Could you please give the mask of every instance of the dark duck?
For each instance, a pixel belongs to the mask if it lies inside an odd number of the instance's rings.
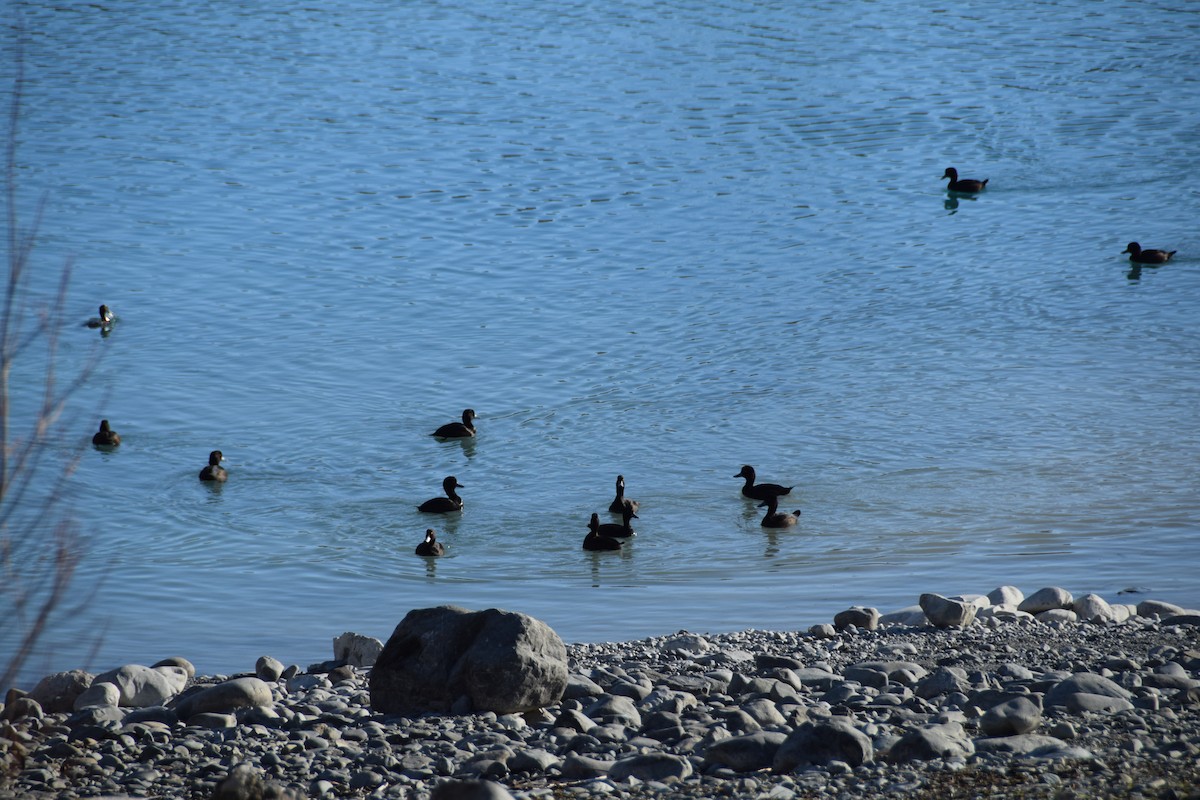
[[[445,546],[436,540],[434,529],[427,529],[424,540],[415,548],[415,554],[419,556],[433,557],[442,556],[445,552]]]
[[[228,476],[226,470],[219,465],[224,459],[222,452],[218,450],[215,450],[210,452],[208,464],[199,472],[199,480],[207,482],[225,482]]]
[[[752,466],[744,465],[739,473],[734,476],[744,478],[745,482],[741,490],[744,497],[761,501],[786,495],[790,493],[794,487],[785,487],[778,484],[766,483],[755,484],[756,472]]]
[[[616,477],[616,493],[614,499],[608,508],[609,512],[618,514],[622,513],[626,504],[630,504],[635,514],[639,507],[638,501],[628,499],[624,497],[625,487],[625,481],[622,474]]]
[[[583,549],[591,551],[606,551],[619,550],[622,546],[622,542],[612,537],[603,535],[599,532],[600,526],[598,514],[593,513],[588,524],[589,532],[583,542]]]
[[[1174,256],[1177,251],[1167,251],[1159,249],[1142,249],[1138,242],[1130,242],[1122,253],[1128,253],[1130,262],[1141,264],[1162,264],[1167,262]]]
[[[942,177],[942,179],[949,178],[948,190],[954,192],[969,194],[973,194],[983,191],[988,183],[988,179],[981,180],[971,179],[959,179],[957,171],[954,167],[947,167]]]
[[[116,317],[107,306],[102,304],[98,310],[98,316],[90,318],[84,323],[86,327],[104,329],[110,328]]]
[[[778,497],[770,497],[758,505],[767,507],[767,511],[761,522],[761,527],[776,528],[783,528],[792,526],[797,524],[801,512],[797,509],[794,513],[778,512]]]
[[[475,436],[476,432],[473,422],[477,413],[472,409],[465,409],[462,413],[461,422],[453,422],[443,425],[430,435],[440,438],[466,438]]]
[[[456,494],[455,489],[464,487],[458,483],[455,476],[447,476],[443,481],[444,497],[436,497],[426,501],[417,507],[419,511],[430,513],[443,513],[461,511],[464,504],[461,498]]]
[[[93,435],[92,442],[95,447],[104,447],[109,448],[119,446],[121,442],[119,434],[111,429],[109,421],[106,419],[101,420],[98,432]]]
[[[622,510],[622,524],[610,523],[604,523],[599,526],[598,533],[603,536],[618,538],[627,538],[636,535],[634,530],[631,525],[631,519],[638,518],[631,503],[627,500]]]

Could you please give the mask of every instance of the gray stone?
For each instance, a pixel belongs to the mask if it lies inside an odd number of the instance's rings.
[[[942,695],[957,692],[967,692],[970,688],[965,671],[960,668],[952,667],[940,667],[931,674],[917,682],[913,690],[916,695],[924,699],[930,699]]]
[[[1007,753],[1019,755],[1029,755],[1040,750],[1046,750],[1065,746],[1063,742],[1052,736],[1025,733],[1017,735],[1008,735],[991,738],[982,738],[974,740],[974,745],[977,752],[982,753]]]
[[[1138,603],[1136,607],[1137,615],[1141,617],[1148,618],[1166,617],[1183,614],[1186,610],[1179,606],[1163,601],[1148,599]]]
[[[631,698],[620,695],[604,695],[591,704],[584,712],[587,717],[606,723],[614,722],[640,729],[642,722],[641,715]]]
[[[1200,613],[1189,613],[1175,614],[1161,618],[1162,625],[1175,625],[1200,626]]]
[[[563,699],[580,699],[599,696],[604,694],[604,689],[592,679],[582,675],[572,673],[568,675],[566,687],[563,694]]]
[[[430,796],[430,800],[513,800],[512,796],[503,785],[494,782],[482,780],[451,780],[439,784],[434,787]]]
[[[1076,623],[1078,620],[1077,615],[1073,611],[1063,608],[1047,609],[1034,615],[1037,621],[1044,624],[1058,623],[1063,624]]]
[[[87,708],[102,708],[106,706],[115,706],[121,704],[121,691],[113,684],[106,682],[94,682],[81,694],[75,698],[75,711],[81,711]]]
[[[851,626],[864,630],[877,630],[880,614],[877,609],[869,607],[854,606],[835,615],[833,623],[836,630],[841,631]]]
[[[204,712],[192,715],[186,720],[189,726],[206,728],[211,729],[227,729],[237,727],[237,719],[235,715],[231,713]]]
[[[967,627],[974,622],[978,607],[975,603],[951,599],[932,593],[925,593],[920,596],[920,606],[930,623],[937,627]]]
[[[606,775],[614,762],[597,759],[572,753],[564,759],[562,767],[562,778],[566,780],[585,780]]]
[[[189,660],[177,656],[173,656],[159,661],[150,666],[155,669],[162,667],[177,667],[184,670],[189,681],[195,677],[195,667]]]
[[[736,772],[752,772],[771,767],[775,760],[778,749],[787,740],[787,735],[780,732],[761,731],[727,738],[710,745],[704,755],[706,764],[713,764],[725,767]]]
[[[913,605],[882,615],[879,619],[879,624],[883,625],[894,624],[909,626],[920,626],[929,622],[920,606],[921,605]]]
[[[766,727],[780,726],[786,724],[786,719],[780,712],[775,702],[767,698],[757,698],[742,704],[742,710],[761,726]]]
[[[560,763],[560,758],[554,754],[540,748],[523,748],[515,753],[508,763],[510,770],[515,773],[544,773],[547,769]]]
[[[986,711],[980,719],[980,728],[987,735],[993,737],[1004,737],[1019,734],[1026,734],[1036,729],[1041,719],[1041,710],[1030,700],[1023,697],[1017,697],[992,707]]]
[[[561,698],[567,684],[568,674],[565,645],[549,626],[527,615],[495,609],[475,612],[452,606],[411,610],[390,637],[370,674],[371,708],[382,713],[444,712],[467,703],[473,711],[518,712],[547,706]]]
[[[580,732],[586,732],[595,727],[597,723],[581,711],[574,709],[570,709],[562,711],[555,720],[555,726],[571,729]]]
[[[212,800],[263,800],[265,785],[262,775],[256,768],[249,764],[244,763],[236,766],[217,785],[212,795]]]
[[[379,639],[351,632],[345,632],[333,640],[333,650],[335,659],[346,663],[351,666],[361,668],[370,667],[375,664],[383,649],[384,645]]]
[[[136,708],[163,705],[186,687],[188,678],[185,670],[175,666],[168,666],[153,668],[135,664],[129,664],[96,676],[92,683],[110,683],[116,686],[120,693],[119,706]]]
[[[1121,698],[1098,694],[1082,692],[1067,696],[1065,705],[1068,710],[1075,713],[1096,712],[1104,712],[1113,713],[1132,710],[1135,706],[1129,701]]]
[[[175,706],[175,710],[181,720],[187,721],[193,715],[212,712],[221,713],[234,711],[240,708],[273,705],[273,697],[270,687],[266,682],[254,677],[243,677],[229,680],[181,698]]]
[[[93,676],[89,673],[79,669],[55,673],[43,677],[31,691],[28,696],[37,702],[46,713],[56,713],[69,712],[75,709],[75,701],[92,684]]]
[[[827,670],[815,667],[807,667],[793,670],[794,675],[798,677],[804,687],[809,687],[820,690],[829,690],[834,684],[842,681],[842,677]]]
[[[987,598],[992,605],[1003,605],[1017,607],[1025,598],[1023,592],[1017,587],[1006,585],[997,588],[987,594]]]
[[[1053,685],[1043,700],[1046,707],[1065,706],[1073,710],[1085,710],[1077,703],[1073,704],[1071,698],[1080,694],[1101,696],[1128,701],[1132,696],[1130,692],[1109,679],[1093,673],[1077,673]],[[1093,701],[1084,701],[1084,705],[1090,705]]]
[[[1053,609],[1066,609],[1070,607],[1073,601],[1071,593],[1064,589],[1057,587],[1046,587],[1039,590],[1018,604],[1018,610],[1035,615],[1041,612]]]
[[[669,638],[662,644],[662,649],[667,652],[677,652],[692,655],[700,655],[715,649],[703,636],[687,633],[683,633]]]
[[[282,675],[285,666],[278,660],[270,656],[264,655],[257,660],[255,669],[257,677],[266,682],[275,682],[279,680]]]
[[[778,749],[772,766],[775,773],[786,773],[807,765],[827,765],[835,761],[843,762],[854,767],[873,761],[874,754],[871,740],[863,733],[845,721],[832,720],[819,723],[806,723],[795,729]]]
[[[888,758],[894,762],[921,760],[964,758],[974,753],[974,745],[957,722],[927,725],[907,732],[889,749]]]
[[[1111,605],[1099,595],[1093,594],[1088,594],[1073,601],[1072,609],[1079,619],[1086,622],[1106,622],[1115,620],[1115,613]]]
[[[820,639],[831,639],[837,636],[836,628],[832,624],[823,623],[811,626],[808,633],[815,638]]]
[[[615,781],[625,781],[632,777],[642,781],[658,781],[667,783],[684,780],[693,773],[691,764],[686,758],[663,752],[650,752],[620,759],[613,764],[608,772],[609,778]]]

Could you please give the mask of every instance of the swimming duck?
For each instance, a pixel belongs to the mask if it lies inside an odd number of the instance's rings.
[[[600,526],[598,514],[593,513],[588,524],[589,532],[583,542],[583,549],[591,551],[606,551],[617,550],[622,547],[622,542],[616,539],[600,534],[599,531]]]
[[[769,497],[759,504],[759,507],[766,506],[768,510],[761,522],[761,527],[778,528],[788,527],[797,524],[801,511],[797,510],[791,514],[784,512],[778,512],[778,499],[775,497]]]
[[[436,497],[426,501],[418,507],[419,511],[430,513],[443,513],[461,511],[464,504],[461,498],[456,494],[455,488],[465,488],[457,482],[454,476],[447,476],[443,481],[444,497]]]
[[[204,481],[226,482],[227,478],[227,471],[219,465],[224,459],[222,452],[218,450],[210,452],[208,465],[201,470],[199,474],[199,480]]]
[[[756,475],[755,469],[749,465],[743,465],[740,472],[734,476],[744,478],[745,482],[742,491],[743,496],[751,499],[764,500],[789,494],[794,487],[786,487],[776,484],[764,483],[755,485]]]
[[[1130,253],[1129,262],[1148,264],[1159,264],[1166,263],[1178,251],[1166,251],[1159,249],[1142,249],[1138,242],[1130,242],[1122,253]]]
[[[941,178],[949,178],[948,190],[953,192],[968,193],[977,193],[984,190],[987,184],[989,179],[985,179],[981,181],[973,179],[959,179],[956,168],[948,167]]]
[[[618,475],[616,479],[616,493],[615,498],[610,505],[608,510],[613,513],[622,513],[626,503],[631,505],[635,514],[638,509],[640,504],[635,500],[629,500],[624,497],[625,484],[623,475]]]
[[[475,428],[473,424],[476,414],[473,409],[465,409],[462,413],[462,421],[444,424],[430,435],[441,438],[464,438],[476,436]]]
[[[632,527],[630,522],[632,518],[638,518],[632,507],[631,501],[626,501],[622,511],[622,518],[623,522],[621,524],[611,523],[604,523],[599,526],[598,533],[603,536],[618,538],[627,538],[636,535]]]
[[[94,446],[101,447],[115,447],[120,445],[121,441],[119,434],[111,429],[109,421],[106,419],[101,420],[98,432],[93,437],[92,442]]]
[[[433,529],[427,529],[423,542],[417,545],[415,551],[415,555],[433,557],[442,556],[445,552],[445,546],[441,543],[436,541],[435,533]]]
[[[93,328],[106,328],[110,327],[115,319],[115,316],[107,306],[102,304],[98,310],[98,317],[94,317],[90,318],[84,323],[86,327]]]

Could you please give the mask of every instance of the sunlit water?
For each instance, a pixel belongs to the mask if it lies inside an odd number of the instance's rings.
[[[71,433],[53,445],[66,456],[107,416],[125,441],[113,454],[86,448],[70,485],[73,510],[90,549],[73,597],[29,673],[185,655],[206,673],[246,670],[264,652],[301,664],[331,656],[330,638],[348,629],[384,638],[410,608],[442,603],[521,610],[546,620],[568,641],[627,639],[677,630],[807,627],[854,603],[895,610],[924,592],[985,592],[1001,584],[1099,593],[1113,601],[1128,586],[1186,605],[1200,605],[1200,334],[1200,191],[1200,14],[1157,4],[722,3],[336,2],[300,6],[167,3],[6,3],[25,31],[25,84],[17,176],[24,220],[46,196],[33,292],[46,296],[65,260],[74,258],[59,370],[66,377],[99,354],[97,374],[71,404]],[[618,472],[641,507],[637,538],[619,554],[581,551],[588,515],[607,508]],[[797,528],[767,532],[733,476],[744,462],[795,489],[785,507],[804,511]],[[467,510],[449,519],[416,512],[449,473],[458,476]],[[1121,252],[1128,240],[1181,251],[1169,266],[1133,271]],[[427,434],[471,406],[479,412],[477,440],[439,443]],[[979,198],[949,198],[939,177],[947,165],[991,183]],[[227,454],[230,482],[204,486],[195,477],[214,447]],[[78,326],[103,301],[121,317],[110,337]],[[412,554],[429,526],[450,550],[436,563]],[[41,365],[24,364],[14,403],[29,408]],[[3,74],[10,87],[17,33],[6,27]]]

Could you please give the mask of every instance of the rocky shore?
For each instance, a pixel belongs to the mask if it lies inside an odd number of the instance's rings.
[[[128,665],[96,677],[79,671],[49,676],[27,693],[9,690],[0,717],[0,798],[92,797],[255,798],[267,797],[495,798],[798,798],[821,797],[1200,798],[1200,613],[1149,600],[1128,606],[1048,588],[1028,596],[1009,586],[983,597],[922,595],[918,605],[888,615],[856,607],[806,631],[748,631],[720,635],[677,634],[624,643],[567,645],[562,699],[515,713],[382,714],[372,706],[370,669],[383,643],[353,634],[335,640],[335,660],[301,669],[265,656],[245,675],[197,677],[185,659],[170,658],[153,667]]]

